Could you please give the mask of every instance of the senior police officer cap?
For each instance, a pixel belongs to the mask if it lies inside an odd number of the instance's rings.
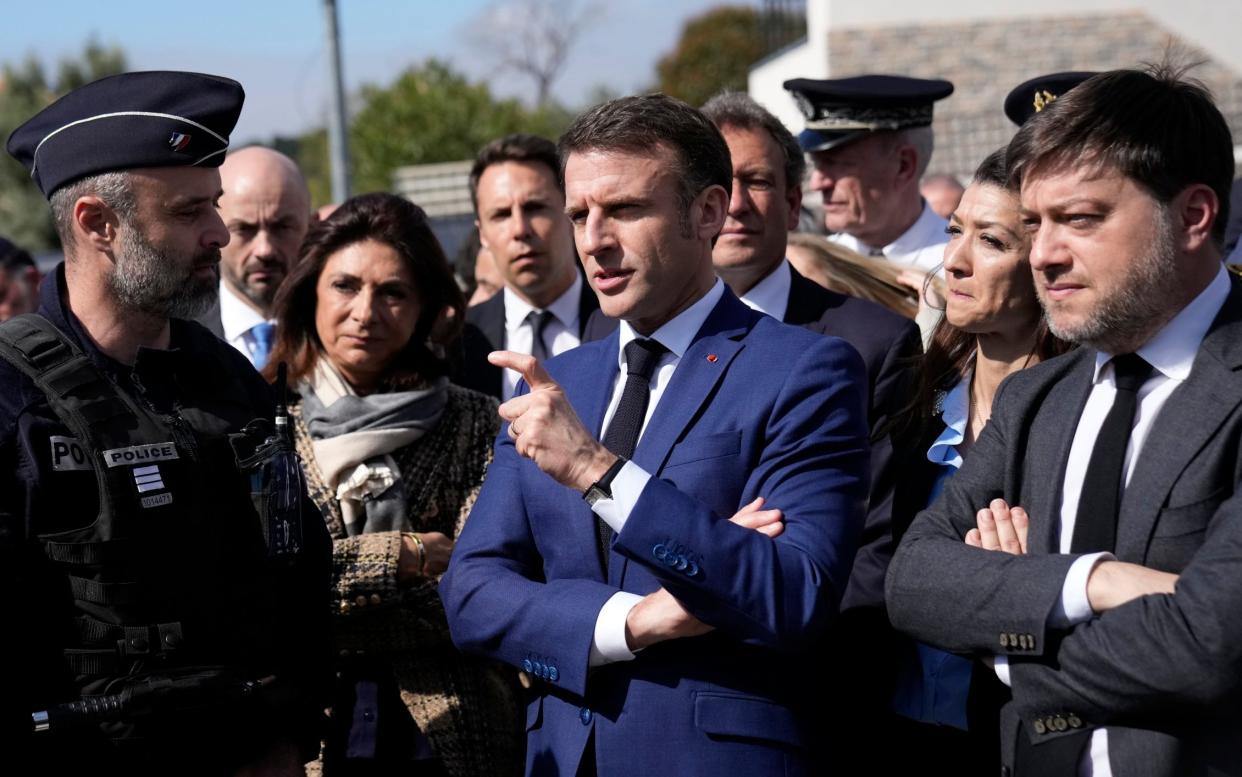
[[[121,74],[104,78],[71,91],[16,129],[9,137],[6,150],[29,170],[32,178],[46,198],[67,183],[95,174],[135,168],[190,166],[216,167],[221,164],[244,100],[242,85],[228,78],[188,72],[150,71]]]
[[[1009,93],[1004,102],[1004,113],[1014,124],[1021,126],[1032,116],[1062,95],[1097,73],[1090,71],[1068,71],[1038,76],[1023,83],[1016,87]]]
[[[952,94],[954,89],[952,82],[939,79],[925,79],[887,75],[863,75],[853,77],[823,80],[795,79],[784,82],[783,87],[791,92],[806,120],[806,128],[799,136],[799,143],[805,152],[824,151],[860,138],[872,132],[928,126],[932,123],[933,103]]]

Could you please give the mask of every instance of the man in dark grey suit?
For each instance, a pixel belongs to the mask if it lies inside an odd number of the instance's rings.
[[[570,225],[564,213],[564,194],[558,182],[559,162],[555,145],[544,137],[516,134],[493,140],[478,153],[469,180],[481,245],[490,252],[505,285],[499,294],[467,310],[462,340],[461,368],[452,380],[459,385],[506,400],[511,397],[519,377],[517,373],[488,363],[487,354],[501,349],[533,355],[542,362],[580,344],[589,317],[598,307],[598,301],[579,271]]]
[[[1143,776],[1242,775],[1242,497],[1236,490],[1242,471],[1242,282],[1224,272],[1220,254],[1234,161],[1229,129],[1207,93],[1166,66],[1101,73],[1058,98],[1023,126],[1009,147],[1008,161],[1033,241],[1030,261],[1051,330],[1084,346],[1071,354],[1017,373],[1001,386],[991,420],[939,500],[916,518],[894,557],[887,582],[889,610],[895,626],[945,650],[994,657],[997,672],[1014,697],[1001,712],[1003,775]]]

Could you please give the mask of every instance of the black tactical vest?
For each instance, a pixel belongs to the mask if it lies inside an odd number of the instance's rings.
[[[213,404],[214,411],[174,404],[166,413],[157,410],[141,391],[126,392],[48,321],[38,316],[21,316],[0,324],[0,356],[30,378],[74,437],[60,442],[68,454],[90,461],[98,488],[99,513],[70,523],[74,528],[37,535],[47,557],[67,579],[66,613],[75,626],[66,637],[65,658],[83,698],[117,693],[130,684],[153,677],[214,677],[216,673],[240,679],[258,679],[271,672],[279,640],[273,579],[283,565],[269,560],[245,475],[239,471],[227,437],[246,421],[236,416],[252,409],[223,401]],[[166,719],[145,727],[119,720],[104,728],[117,739],[155,737]],[[243,396],[235,375],[220,374],[215,385],[201,388],[197,396]],[[233,718],[238,725],[253,714],[210,715],[204,718]]]

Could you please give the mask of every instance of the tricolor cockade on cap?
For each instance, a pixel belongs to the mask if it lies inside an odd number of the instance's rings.
[[[799,142],[805,152],[822,151],[842,145],[872,132],[897,130],[931,125],[933,116],[933,103],[952,94],[954,88],[951,82],[939,79],[925,79],[886,75],[864,75],[852,77],[826,80],[796,79],[784,82],[783,87],[791,92],[806,120],[806,128],[799,136]]]
[[[1045,108],[1062,95],[1098,73],[1090,71],[1068,71],[1039,76],[1023,83],[1016,87],[1009,93],[1004,102],[1004,112],[1013,123],[1021,126],[1031,117]]]
[[[220,166],[243,104],[244,92],[239,82],[223,77],[185,72],[151,71],[120,74],[95,81],[67,94],[18,127],[8,138],[7,151],[28,169],[35,184],[47,198],[60,187],[84,177],[111,171],[151,167],[190,166]]]

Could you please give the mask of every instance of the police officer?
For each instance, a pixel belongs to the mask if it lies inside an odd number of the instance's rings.
[[[300,520],[306,494],[295,476],[238,463],[256,447],[242,427],[262,437],[275,412],[271,391],[242,355],[188,319],[212,304],[218,289],[220,250],[230,237],[215,207],[221,194],[218,168],[241,109],[244,90],[233,80],[191,73],[146,72],[107,77],[68,94],[17,128],[6,144],[49,200],[67,260],[44,282],[37,315],[18,317],[0,326],[0,605],[6,623],[0,637],[0,742],[0,773],[33,756],[47,774],[298,774],[315,754],[327,636],[329,545],[322,520]]]
[[[784,83],[806,118],[806,128],[798,137],[802,149],[809,154],[812,170],[809,187],[822,195],[825,225],[833,234],[830,239],[853,250],[927,273],[942,263],[946,222],[920,197],[919,182],[927,167],[934,147],[932,129],[933,103],[952,94],[953,86],[949,81],[882,75],[865,75],[828,80],[794,79]]]

